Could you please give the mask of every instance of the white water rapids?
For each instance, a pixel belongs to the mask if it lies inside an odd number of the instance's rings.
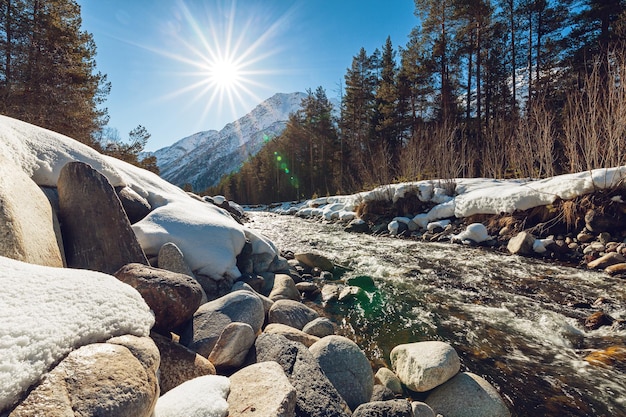
[[[344,233],[341,225],[327,224],[260,212],[251,212],[249,227],[260,231],[276,243],[280,250],[316,251],[351,269],[342,278],[365,275],[374,278],[378,288],[369,304],[358,306],[326,306],[327,314],[336,321],[342,332],[353,338],[374,362],[388,364],[390,350],[398,344],[426,340],[442,340],[452,344],[462,358],[462,369],[482,375],[499,390],[514,416],[626,416],[626,364],[623,358],[611,366],[592,365],[584,359],[591,351],[626,345],[626,331],[605,327],[590,332],[584,329],[584,318],[601,309],[616,319],[626,319],[626,287],[623,280],[603,273],[582,270],[482,249],[450,244],[428,243],[396,238]],[[592,308],[591,304],[602,296],[605,300],[601,307]]]

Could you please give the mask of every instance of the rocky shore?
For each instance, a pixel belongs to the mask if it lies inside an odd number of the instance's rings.
[[[305,295],[330,288],[335,266],[320,254],[295,254],[291,261],[279,255],[272,243],[241,226],[237,206],[216,207],[228,203],[187,195],[156,177],[117,161],[104,159],[71,139],[0,117],[0,190],[2,234],[0,238],[0,320],[0,416],[250,416],[507,416],[511,414],[495,388],[479,376],[461,371],[459,357],[449,344],[432,341],[397,346],[393,351],[391,368],[374,369],[362,350],[351,339],[335,334],[335,324],[302,302]],[[347,303],[365,283],[351,282],[347,293],[336,298]],[[411,401],[411,392],[419,393],[424,402]]]
[[[387,193],[370,200],[361,199],[358,205],[338,203],[332,198],[320,198],[297,204],[265,208],[283,215],[294,215],[313,221],[339,223],[344,224],[347,232],[379,235],[383,237],[467,245],[514,255],[536,258],[569,266],[600,271],[612,276],[626,277],[626,190],[620,182],[618,186],[579,196],[567,201],[558,199],[552,204],[519,211],[509,214],[478,214],[463,218],[450,217],[431,221],[423,221],[424,213],[433,208],[434,203],[422,201],[416,193],[405,193],[395,200]],[[601,308],[589,316],[585,323],[585,328],[591,331],[603,326],[611,326],[617,330],[622,329],[626,324],[602,310],[604,300],[597,300],[587,307]]]

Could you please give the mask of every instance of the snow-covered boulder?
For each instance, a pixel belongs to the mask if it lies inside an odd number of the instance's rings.
[[[144,300],[136,290],[113,277],[99,272],[38,266],[0,257],[0,323],[0,412],[14,404],[21,395],[55,364],[76,348],[93,343],[103,342],[112,337],[124,335],[148,336],[155,319]]]
[[[183,416],[206,417],[226,417],[228,414],[228,404],[226,400],[229,394],[230,388],[230,381],[226,376],[208,375],[192,379],[169,391],[159,398],[157,402],[154,417],[178,417]]]
[[[468,225],[465,230],[460,233],[456,235],[451,236],[452,241],[458,241],[463,243],[470,242],[476,243],[480,243],[493,239],[489,235],[487,230],[485,226],[481,223],[473,223]]]
[[[34,416],[61,417],[70,415],[91,416],[102,415],[104,411],[111,415],[130,415],[138,417],[151,417],[159,394],[157,375],[159,364],[159,352],[151,338],[145,337],[124,336],[110,339],[108,343],[98,343],[87,345],[69,353],[51,372],[47,373],[37,387],[33,390],[27,396],[10,415],[14,417],[29,417]]]

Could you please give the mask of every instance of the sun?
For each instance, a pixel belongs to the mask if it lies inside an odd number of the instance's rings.
[[[234,61],[229,59],[219,59],[209,63],[207,74],[209,83],[214,87],[219,89],[232,91],[240,88],[241,84],[244,80],[243,75],[243,68]]]
[[[258,93],[276,90],[268,82],[271,76],[284,72],[284,68],[277,68],[275,57],[285,46],[277,41],[291,13],[291,8],[280,14],[266,14],[265,10],[238,6],[235,0],[219,0],[200,6],[190,0],[177,0],[172,17],[163,27],[167,48],[155,48],[158,53],[170,58],[176,66],[171,73],[185,81],[173,83],[177,86],[162,99],[166,100],[187,96],[186,106],[192,111],[202,109],[197,119],[199,123],[205,119],[234,120],[262,101]]]

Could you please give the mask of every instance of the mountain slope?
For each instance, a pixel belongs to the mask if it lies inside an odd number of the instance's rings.
[[[228,124],[221,131],[211,130],[197,133],[182,139],[170,146],[160,149],[152,154],[156,155],[161,177],[175,185],[190,184],[196,192],[217,184],[223,175],[238,170],[247,158],[255,155],[263,146],[264,141],[280,134],[285,128],[290,114],[296,112],[306,94],[302,93],[280,94],[274,95],[257,106],[248,114],[236,121]]]
[[[180,186],[190,183],[195,191],[200,191],[217,184],[223,175],[238,170],[246,159],[256,154],[262,147],[267,137],[271,138],[280,134],[285,128],[289,115],[299,109],[302,99],[306,97],[305,93],[296,92],[289,94],[279,93],[266,100],[253,109],[250,113],[236,121],[228,124],[220,132],[213,130],[201,132],[182,139],[170,146],[157,150],[152,154],[156,155],[161,177],[174,184]]]

